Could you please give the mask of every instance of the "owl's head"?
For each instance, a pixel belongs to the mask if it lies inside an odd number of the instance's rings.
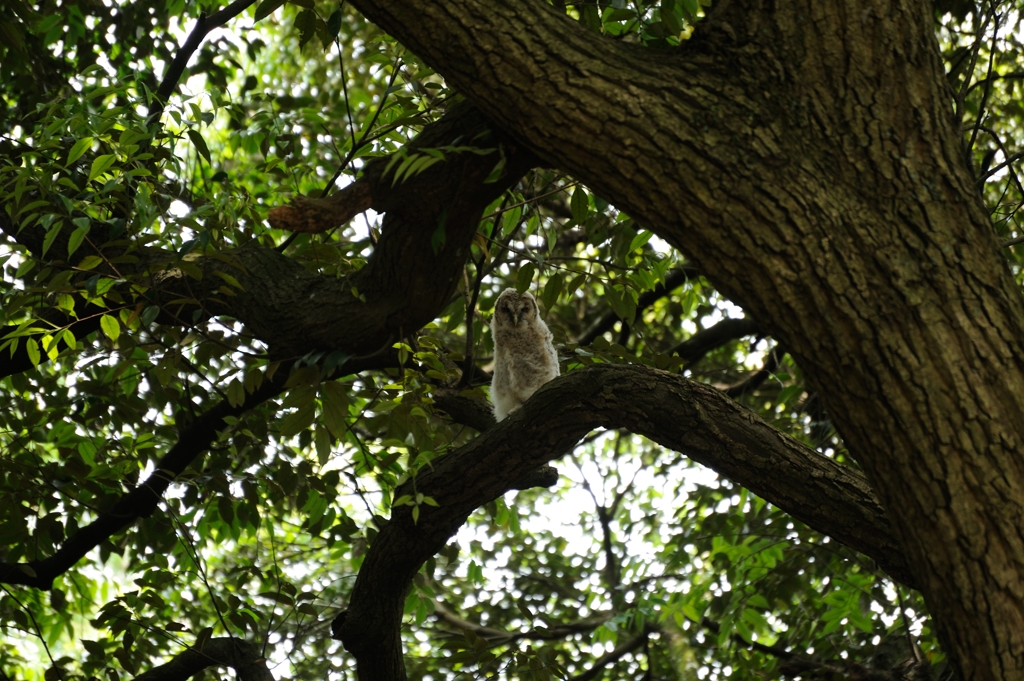
[[[517,326],[521,323],[528,324],[537,317],[537,305],[533,296],[529,293],[520,294],[516,289],[510,288],[501,293],[495,305],[495,321],[499,324],[513,326]]]

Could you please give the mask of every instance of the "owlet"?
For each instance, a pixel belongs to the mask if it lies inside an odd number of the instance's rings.
[[[494,369],[490,393],[496,420],[501,421],[511,412],[518,408],[542,385],[559,375],[559,368],[551,332],[539,315],[537,303],[530,293],[519,294],[514,288],[508,288],[498,297],[491,325],[494,344]]]

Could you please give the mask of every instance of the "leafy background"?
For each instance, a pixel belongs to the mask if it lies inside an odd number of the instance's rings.
[[[363,266],[381,227],[372,212],[331,233],[293,236],[267,227],[267,208],[352,181],[367,160],[395,153],[395,183],[425,171],[448,153],[404,155],[403,146],[458,98],[441,77],[343,3],[263,1],[207,37],[165,108],[153,96],[199,14],[220,9],[214,2],[8,0],[0,9],[0,191],[7,216],[23,229],[41,224],[48,232],[40,259],[6,235],[0,250],[3,324],[16,329],[0,340],[0,353],[26,348],[36,368],[0,380],[6,408],[0,411],[0,557],[9,562],[46,556],[146,475],[189,423],[222,400],[238,405],[271,375],[298,365],[287,393],[240,416],[220,437],[207,460],[175,481],[156,513],[104,543],[47,591],[0,585],[0,669],[9,679],[126,678],[162,663],[205,636],[238,636],[264,649],[277,677],[354,679],[353,661],[328,635],[399,481],[476,434],[434,410],[434,391],[451,385],[483,398],[492,350],[488,319],[498,293],[509,286],[532,291],[541,302],[567,371],[596,362],[643,363],[717,385],[772,424],[851,466],[820,402],[782,347],[750,325],[702,353],[685,343],[744,313],[714,290],[684,258],[574,179],[551,170],[536,170],[486,210],[457,294],[439,319],[396,345],[403,367],[321,382],[312,367],[318,356],[271,362],[263,345],[232,319],[160,321],[190,301],[155,301],[151,273],[127,273],[80,250],[83,244],[123,241],[125,269],[143,249],[163,249],[181,277],[200,276],[189,256],[230,252],[250,240],[286,248],[288,256],[324,276],[341,277]],[[509,494],[475,513],[454,541],[420,572],[406,603],[405,639],[410,678],[770,679],[793,654],[842,668],[852,662],[880,668],[906,657],[909,640],[942,672],[942,658],[919,595],[894,583],[866,560],[682,456],[627,433],[597,432],[560,461],[557,487]],[[1018,176],[1022,60],[1018,3],[937,2],[936,19],[956,113],[961,118],[998,236],[1010,243],[1021,236],[1016,216],[1024,195]],[[598,34],[666,51],[687,39],[706,8],[696,1],[552,3]],[[99,330],[81,339],[47,314],[54,309],[99,319]],[[1009,244],[1003,251],[1019,277],[1022,249]],[[219,295],[232,296],[240,285],[225,271]]]

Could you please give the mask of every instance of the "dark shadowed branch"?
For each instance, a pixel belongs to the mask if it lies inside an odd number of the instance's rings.
[[[669,349],[668,354],[678,354],[687,364],[691,364],[699,360],[706,354],[730,341],[754,334],[760,333],[760,326],[751,318],[735,319],[730,318],[721,321],[696,333],[688,339]]]
[[[228,667],[235,671],[240,681],[274,681],[274,677],[267,665],[258,646],[233,638],[213,638],[189,648],[176,656],[170,661],[135,677],[134,681],[183,681],[202,672],[211,667]]]
[[[268,345],[275,357],[298,358],[310,352],[342,352],[356,357],[375,353],[435,318],[448,302],[456,286],[483,209],[537,162],[532,155],[499,133],[493,132],[487,120],[470,105],[455,105],[443,118],[425,128],[407,148],[409,154],[422,147],[437,148],[460,138],[471,139],[488,153],[453,153],[428,170],[393,186],[391,178],[383,179],[384,163],[373,164],[356,184],[357,206],[365,206],[367,194],[374,209],[385,214],[380,241],[364,267],[347,278],[324,277],[273,249],[252,242],[236,250],[190,261],[204,273],[198,280],[182,273],[177,254],[160,251],[134,251],[140,262],[132,269],[122,264],[117,272],[101,266],[93,272],[123,280],[153,272],[147,303],[161,305],[164,313],[159,322],[184,326],[222,314],[243,322],[249,332]],[[0,212],[0,229],[41,259],[46,231],[37,226],[21,229]],[[14,355],[0,352],[0,376],[31,367],[22,344]],[[218,293],[223,281],[217,273],[228,273],[241,284],[231,297]],[[100,247],[94,252],[106,261],[124,253],[124,247]],[[49,252],[65,252],[70,227],[57,235]],[[486,182],[500,159],[504,158],[504,171],[496,181]],[[431,241],[443,224],[445,242],[438,246]],[[322,219],[316,211],[298,219]],[[299,199],[298,206],[323,205]],[[173,310],[162,301],[177,301]]]
[[[151,115],[151,120],[156,120],[163,109],[164,104],[177,87],[179,81],[192,55],[198,48],[209,32],[223,25],[241,13],[254,4],[257,0],[236,0],[224,8],[210,15],[205,15],[200,16],[185,42],[176,54],[162,80],[156,92],[158,103]]]

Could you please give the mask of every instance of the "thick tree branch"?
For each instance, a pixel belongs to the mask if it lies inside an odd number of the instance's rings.
[[[353,0],[354,5],[443,75],[453,86],[550,164],[569,173],[686,254],[717,289],[741,306],[788,349],[828,408],[837,430],[890,511],[946,648],[959,672],[985,678],[1024,677],[1024,467],[1016,455],[1024,439],[1024,301],[1001,253],[963,149],[962,131],[951,113],[931,4],[920,0],[717,2],[687,41],[668,53],[601,38],[548,6],[524,0]],[[859,93],[877,93],[869,105]]]
[[[170,661],[135,677],[134,681],[183,681],[202,672],[211,667],[228,667],[234,670],[240,681],[274,681],[274,677],[267,666],[267,662],[263,657],[259,647],[235,638],[211,638],[196,647],[191,647],[176,656]]]
[[[289,206],[275,207],[269,211],[268,219],[273,227],[295,232],[320,233],[342,225],[357,215],[374,207],[372,181],[365,175],[328,197],[296,197]],[[373,168],[380,169],[384,167],[374,163]]]
[[[338,617],[331,630],[358,659],[361,679],[404,679],[399,631],[406,589],[422,562],[441,549],[475,509],[507,491],[515,480],[564,453],[595,427],[625,428],[681,452],[747,488],[821,532],[875,559],[883,569],[902,582],[912,582],[903,553],[881,508],[858,470],[837,463],[779,432],[711,387],[644,367],[624,365],[597,365],[568,374],[546,385],[519,410],[480,437],[423,470],[396,495],[412,492],[434,497],[439,507],[422,507],[418,521],[413,523],[409,507],[399,507],[374,540],[361,568],[347,612]]]
[[[462,395],[460,390],[449,388],[438,388],[431,393],[435,408],[447,413],[455,422],[470,426],[480,432],[484,432],[494,426],[496,422],[489,402],[481,399],[473,398]]]

